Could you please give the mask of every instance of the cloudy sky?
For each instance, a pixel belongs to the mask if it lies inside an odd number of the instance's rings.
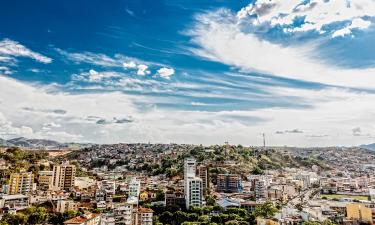
[[[262,145],[262,133],[266,133],[267,145],[311,146],[354,145],[375,142],[375,0],[369,0],[188,0],[118,0],[109,2],[97,0],[63,1],[23,1],[3,0],[0,9],[0,138],[20,137],[45,138],[68,142],[94,142],[98,143],[143,142],[222,144],[226,141],[235,144]]]

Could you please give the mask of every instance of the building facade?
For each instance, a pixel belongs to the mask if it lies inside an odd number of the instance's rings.
[[[31,173],[33,172],[25,172],[21,173],[15,173],[11,174],[9,182],[9,185],[8,194],[12,195],[17,194],[27,194],[31,192],[32,192],[33,188],[34,180],[34,175]]]
[[[53,181],[52,185],[54,189],[61,190],[68,190],[72,187],[74,186],[76,173],[76,167],[67,163],[66,164],[56,165],[53,168]]]
[[[231,174],[218,174],[217,179],[217,190],[218,192],[235,193],[239,193],[243,191],[242,180],[240,176],[241,175]]]

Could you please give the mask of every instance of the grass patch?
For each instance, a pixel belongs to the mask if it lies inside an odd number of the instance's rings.
[[[321,198],[326,197],[328,199],[339,199],[348,198],[358,200],[369,200],[368,196],[360,196],[352,195],[336,194],[321,194]]]

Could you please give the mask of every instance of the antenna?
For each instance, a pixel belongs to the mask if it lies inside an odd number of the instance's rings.
[[[262,134],[263,138],[263,148],[267,147],[266,146],[266,144],[265,133]]]

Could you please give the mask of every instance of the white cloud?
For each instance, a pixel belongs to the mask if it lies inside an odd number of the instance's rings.
[[[50,58],[35,52],[29,49],[17,42],[9,39],[3,39],[0,43],[0,61],[4,61],[8,62],[12,60],[12,58],[17,57],[25,57],[33,59],[39,62],[47,64],[52,62],[52,59]]]
[[[170,79],[171,76],[174,75],[175,71],[173,68],[169,68],[163,67],[164,68],[160,68],[157,72],[159,76],[166,79]]]
[[[0,74],[2,74],[9,75],[13,73],[13,71],[8,67],[4,66],[0,66]]]
[[[0,77],[0,125],[0,135],[9,137],[20,136],[35,138],[50,138],[62,141],[85,141],[102,143],[127,142],[165,142],[213,144],[228,140],[232,143],[238,143],[256,145],[262,143],[262,138],[258,133],[265,132],[267,136],[267,142],[271,145],[322,146],[331,145],[350,145],[359,144],[371,141],[371,136],[365,135],[353,136],[352,127],[360,127],[363,134],[375,134],[375,126],[373,119],[375,115],[373,104],[375,100],[375,94],[364,92],[355,92],[345,89],[333,88],[321,90],[309,90],[271,87],[267,90],[283,98],[298,98],[299,102],[311,106],[307,108],[268,108],[249,111],[225,111],[215,112],[160,109],[152,105],[156,102],[152,97],[142,96],[131,96],[116,92],[91,94],[69,94],[43,86],[31,86],[6,77]],[[275,130],[286,128],[300,136],[296,139],[293,135],[276,135]],[[112,122],[104,125],[96,122],[101,118]],[[146,109],[137,107],[143,104],[150,105]],[[244,118],[254,118],[254,121],[244,122]],[[314,139],[319,134],[329,134]],[[58,110],[65,113],[52,113]],[[24,110],[26,108],[39,110]]]
[[[243,32],[238,24],[237,17],[227,10],[222,10],[198,16],[196,26],[190,30],[189,34],[192,36],[192,41],[201,47],[192,50],[195,54],[205,58],[241,68],[246,71],[254,71],[273,75],[283,77],[340,86],[355,87],[375,88],[375,68],[351,69],[346,69],[331,65],[316,57],[315,46],[308,43],[304,45],[292,46],[284,46],[264,40],[251,33],[247,33]]]
[[[77,81],[82,81],[95,83],[99,83],[107,79],[118,78],[122,76],[122,74],[121,73],[113,72],[114,71],[97,72],[96,70],[92,69],[90,69],[89,72],[85,72],[78,74],[76,74],[72,75],[72,80]]]
[[[127,68],[133,69],[137,67],[136,63],[134,61],[130,61],[128,62],[124,62],[123,65],[124,68],[129,69]]]
[[[325,33],[329,29],[333,29],[333,32],[340,29],[325,26],[343,22],[352,21],[365,17],[375,17],[375,2],[371,0],[313,0],[309,1],[297,0],[258,0],[237,12],[237,17],[241,21],[239,22],[248,23],[254,26],[268,26],[275,27],[277,26],[286,27],[285,32],[295,32],[316,31],[320,33]],[[298,27],[294,27],[294,21],[298,18],[304,18],[304,23]],[[368,20],[367,23],[372,24]],[[369,27],[367,24],[365,29]]]
[[[137,75],[144,76],[150,74],[150,71],[148,70],[148,66],[143,64],[139,64],[137,67],[138,71],[137,69]]]
[[[354,29],[358,29],[363,30],[368,28],[371,24],[371,22],[369,21],[364,20],[360,18],[355,18],[351,23],[351,24],[339,30],[335,31],[332,35],[333,38],[338,37],[344,37],[344,36],[352,34],[352,30]]]
[[[69,60],[77,64],[84,63],[101,66],[108,67],[120,67],[121,65],[120,61],[114,58],[108,56],[104,54],[88,52],[76,53],[68,52],[64,50],[60,49],[56,49],[56,51]]]

